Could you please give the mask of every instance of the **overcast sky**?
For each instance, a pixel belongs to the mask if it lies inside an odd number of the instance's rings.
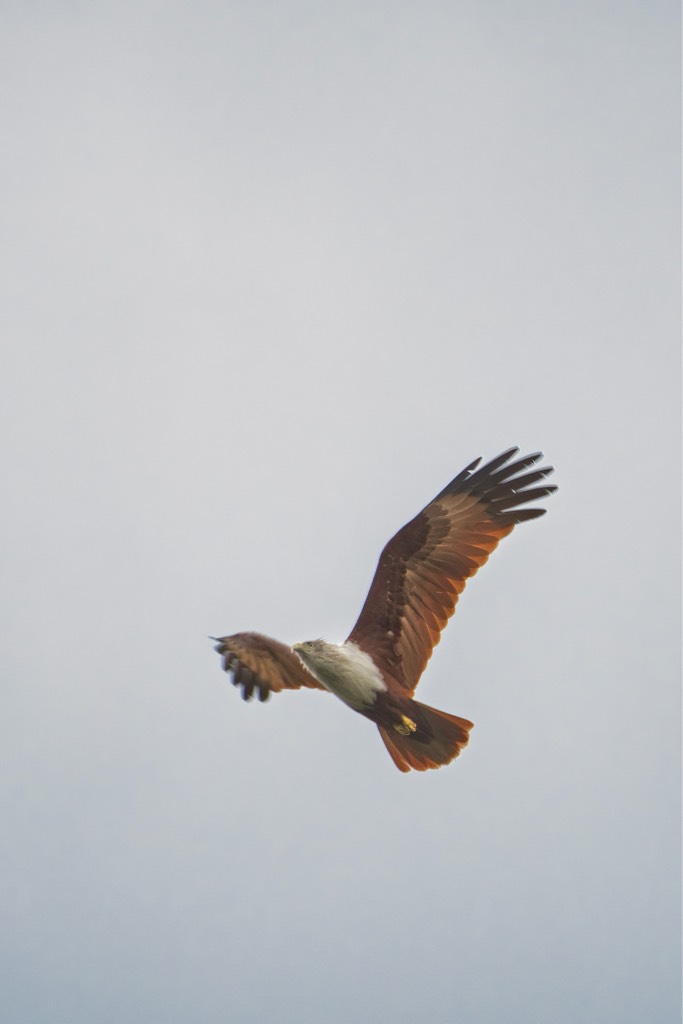
[[[1,215],[2,608],[0,753],[3,1019],[20,1024],[251,1024],[675,1022],[680,1020],[680,556],[678,4],[666,1],[469,0],[302,2],[6,2],[1,5]],[[469,587],[421,683],[418,698],[476,722],[469,748],[457,762],[437,772],[399,774],[371,724],[325,693],[284,693],[263,706],[241,702],[206,637],[255,628],[286,641],[346,638],[362,603],[382,545],[469,461],[514,446],[545,452],[560,488],[543,519],[518,528]]]

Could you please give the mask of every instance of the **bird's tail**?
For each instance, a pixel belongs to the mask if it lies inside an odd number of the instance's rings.
[[[455,759],[467,744],[473,723],[467,720],[430,707],[416,701],[411,701],[407,708],[414,714],[414,720],[408,716],[404,720],[406,724],[398,728],[394,725],[378,725],[379,732],[396,766],[403,772],[414,770],[423,771],[445,765]]]

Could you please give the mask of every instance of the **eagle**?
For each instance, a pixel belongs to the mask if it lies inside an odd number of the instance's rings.
[[[480,457],[465,467],[450,483],[384,546],[365,603],[349,636],[341,645],[318,639],[288,645],[260,633],[243,632],[213,640],[234,685],[241,687],[243,700],[267,700],[272,692],[305,688],[327,690],[353,710],[374,722],[395,765],[402,771],[436,769],[453,761],[467,744],[473,722],[413,700],[414,691],[468,580],[483,566],[502,538],[508,535],[517,524],[540,517],[547,510],[525,506],[553,493],[557,488],[544,482],[554,467],[534,468],[543,455],[539,452],[515,459],[520,449],[512,447],[482,466]]]

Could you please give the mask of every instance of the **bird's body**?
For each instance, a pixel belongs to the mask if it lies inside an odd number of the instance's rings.
[[[400,752],[400,746],[419,746],[423,758],[451,755],[450,760],[467,744],[469,730],[474,726],[468,720],[445,714],[415,701],[392,679],[384,679],[371,658],[350,640],[340,644],[330,644],[323,640],[293,644],[293,649],[316,680],[351,708],[376,723],[392,757],[400,768],[406,763]],[[424,768],[439,766],[444,761],[434,761],[434,764],[424,764]],[[453,741],[458,748],[448,744],[442,749],[444,739]]]
[[[373,707],[380,695],[387,692],[387,686],[373,660],[354,643],[348,641],[342,644],[334,644],[321,640],[294,644],[293,648],[307,669],[321,685],[354,710],[364,712]]]
[[[551,485],[536,486],[552,471],[552,467],[525,472],[541,457],[539,453],[511,462],[518,449],[511,449],[477,470],[479,459],[469,465],[386,545],[358,621],[344,644],[331,644],[321,639],[295,644],[291,648],[259,633],[240,633],[221,638],[216,649],[223,657],[225,670],[232,672],[234,685],[241,685],[244,699],[250,699],[256,689],[260,700],[266,700],[272,691],[305,687],[328,690],[355,711],[375,722],[392,758],[401,771],[433,769],[453,760],[467,743],[472,722],[414,701],[413,692],[466,582],[484,564],[501,539],[519,522],[539,517],[545,510],[518,507],[529,501],[550,495],[556,488]]]

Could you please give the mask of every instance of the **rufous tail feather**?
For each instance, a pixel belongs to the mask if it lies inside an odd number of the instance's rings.
[[[404,773],[411,770],[423,771],[446,765],[456,758],[467,744],[473,723],[463,718],[435,709],[416,701],[410,701],[404,721],[411,721],[410,712],[412,707],[418,725],[413,732],[402,724],[395,726],[378,725],[379,732],[396,766]]]

